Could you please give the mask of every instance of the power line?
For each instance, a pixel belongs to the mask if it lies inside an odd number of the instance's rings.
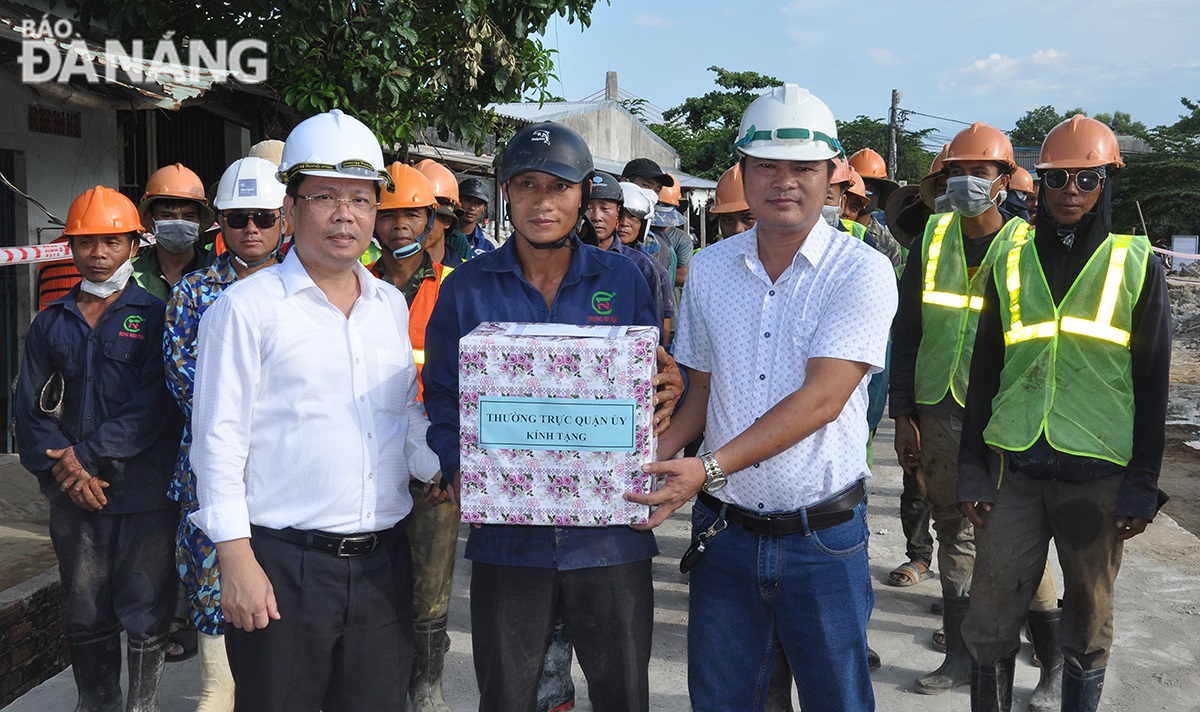
[[[972,124],[966,121],[934,115],[908,109],[900,109],[900,112],[906,116],[911,114],[953,123],[969,126]]]

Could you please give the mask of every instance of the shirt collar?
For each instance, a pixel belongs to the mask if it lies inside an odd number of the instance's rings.
[[[230,284],[237,280],[237,275],[233,265],[234,254],[227,250],[216,257],[213,263],[205,275],[205,281],[216,284]]]
[[[605,267],[596,256],[603,253],[599,249],[582,243],[576,233],[572,232],[571,236],[574,246],[567,274],[564,278],[564,283],[576,282],[582,276],[592,276],[600,274],[605,271]],[[521,273],[515,250],[515,242],[519,237],[515,234],[497,249],[486,254],[493,257],[485,263],[483,268],[488,271]]]
[[[792,261],[792,265],[796,265],[798,259],[802,258],[810,265],[816,265],[827,249],[833,237],[834,228],[822,219],[818,220],[802,243]],[[738,247],[737,253],[744,257],[748,265],[757,263],[761,269],[761,260],[759,256],[757,238],[757,224],[735,238],[744,238],[736,243]]]
[[[310,288],[319,289],[304,267],[297,252],[297,248],[293,247],[286,255],[280,267],[280,278],[284,286],[285,297],[290,297],[302,290]],[[382,293],[377,288],[377,278],[360,262],[356,262],[352,268],[359,281],[362,299],[373,299]]]

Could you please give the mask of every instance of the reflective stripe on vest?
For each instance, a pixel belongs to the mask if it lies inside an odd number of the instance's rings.
[[[946,232],[955,213],[946,213],[937,221],[928,249],[922,302],[954,308],[969,308],[977,313],[983,307],[983,297],[942,291],[938,291],[936,277]],[[1021,244],[1026,240],[1029,224],[1025,223],[1017,227],[1011,239],[1014,243]]]
[[[1027,340],[1053,337],[1060,331],[1100,339],[1128,347],[1130,338],[1130,332],[1112,326],[1126,261],[1132,236],[1116,234],[1095,318],[1090,320],[1065,315],[1058,320],[1025,325],[1021,321],[1020,299],[1021,285],[1019,264],[1024,245],[1020,244],[1010,251],[1006,265],[1006,285],[1009,292],[1010,329],[1004,334],[1006,347]]]
[[[421,292],[429,293],[423,283],[410,310],[410,340],[414,345],[413,353],[415,363],[419,368],[425,364],[424,334],[427,321],[441,284],[452,271],[453,267],[448,267],[435,263],[435,271],[437,288],[433,292],[434,299],[426,305]],[[422,303],[418,304],[416,299],[422,299]]]

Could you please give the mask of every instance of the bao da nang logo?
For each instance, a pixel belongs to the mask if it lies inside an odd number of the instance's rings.
[[[615,294],[607,291],[597,291],[592,295],[591,306],[596,313],[603,316],[609,315],[613,312],[612,301]]]
[[[173,38],[174,33],[168,33],[156,43],[150,57],[146,57],[146,40],[132,40],[127,48],[120,40],[105,40],[103,50],[90,46],[76,33],[72,22],[65,19],[51,19],[44,14],[41,20],[24,19],[18,29],[23,38],[21,53],[18,59],[23,83],[66,83],[75,78],[91,83],[123,81],[136,84],[168,81],[180,83],[223,82],[232,79],[249,84],[266,81],[268,69],[267,44],[264,40],[246,39],[230,43],[227,39],[208,42],[190,38],[178,44]]]

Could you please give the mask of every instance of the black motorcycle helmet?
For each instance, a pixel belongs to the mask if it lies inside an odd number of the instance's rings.
[[[613,201],[620,205],[624,204],[624,195],[617,178],[603,171],[596,171],[591,178],[590,193],[589,200],[608,200]]]
[[[481,180],[470,176],[459,183],[459,189],[460,199],[463,197],[472,197],[486,203],[491,203],[491,198],[488,186]]]
[[[571,128],[551,122],[544,122],[525,127],[516,133],[506,146],[501,161],[498,178],[501,183],[505,183],[520,174],[531,171],[547,173],[571,183],[580,184],[582,188],[582,196],[576,232],[582,231],[584,242],[595,244],[594,229],[590,236],[586,234],[590,225],[585,216],[590,197],[591,182],[590,177],[594,170],[594,164],[590,150],[583,138]],[[539,249],[557,249],[571,244],[571,235],[566,235],[560,240],[544,245],[534,245]]]

